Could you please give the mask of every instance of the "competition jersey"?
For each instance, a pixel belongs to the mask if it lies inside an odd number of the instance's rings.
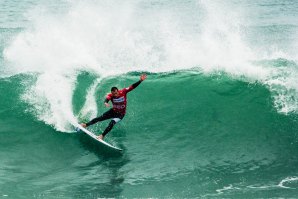
[[[111,100],[113,105],[113,109],[114,111],[119,113],[124,114],[126,113],[127,99],[127,93],[131,91],[135,88],[134,85],[131,85],[130,87],[122,89],[123,90],[118,90],[119,96],[117,97],[113,97],[111,92],[106,96],[106,100],[108,101]]]

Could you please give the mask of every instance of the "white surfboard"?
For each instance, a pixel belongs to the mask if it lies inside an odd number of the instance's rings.
[[[82,131],[87,135],[89,136],[100,143],[105,145],[113,149],[120,151],[121,151],[123,150],[106,142],[100,139],[98,139],[96,135],[85,128],[81,126],[82,125],[75,123],[77,124],[72,124],[77,128],[78,128]]]

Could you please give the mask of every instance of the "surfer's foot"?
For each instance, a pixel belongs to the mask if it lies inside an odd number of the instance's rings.
[[[85,128],[88,126],[84,123],[81,123],[81,126]]]
[[[104,138],[102,134],[97,137],[97,138],[101,140],[103,140],[103,138]]]

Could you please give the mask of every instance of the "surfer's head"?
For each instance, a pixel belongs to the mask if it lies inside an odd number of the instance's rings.
[[[119,96],[118,89],[117,87],[112,87],[111,90],[112,96],[117,97]]]

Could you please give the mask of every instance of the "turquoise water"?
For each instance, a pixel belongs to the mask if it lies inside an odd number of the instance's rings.
[[[298,4],[294,1],[263,0],[254,2],[242,0],[218,1],[56,1],[29,0],[21,2],[4,0],[0,2],[0,159],[0,197],[7,198],[296,198],[298,194],[298,134],[298,69],[297,60]],[[128,95],[127,116],[107,135],[107,141],[123,149],[121,153],[100,146],[82,134],[75,133],[71,124],[71,120],[88,121],[107,110],[102,102],[112,86],[123,88],[137,81],[144,71],[149,78]],[[108,122],[92,125],[89,129],[98,134],[104,130]]]

